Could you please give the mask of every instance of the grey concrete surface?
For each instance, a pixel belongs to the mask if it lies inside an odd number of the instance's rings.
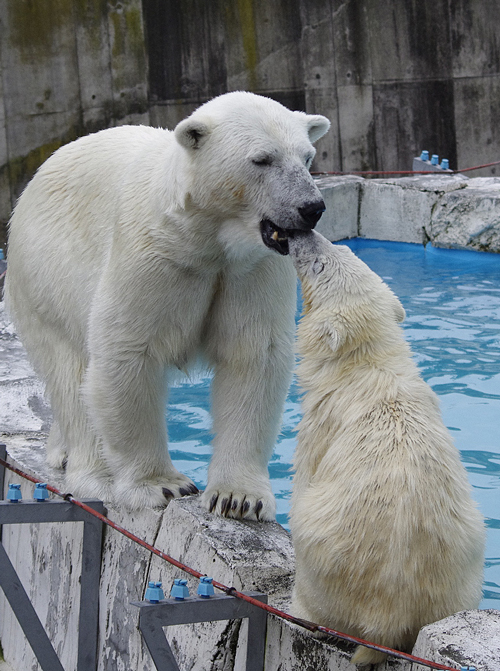
[[[456,666],[473,667],[479,671],[498,671],[500,663],[500,610],[479,610],[463,612],[423,628],[420,633],[414,648],[414,655],[454,667]]]

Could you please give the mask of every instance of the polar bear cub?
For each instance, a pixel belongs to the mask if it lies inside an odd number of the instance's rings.
[[[305,394],[294,462],[296,472],[292,497],[291,528],[296,554],[296,578],[292,611],[301,617],[391,648],[411,651],[420,627],[461,610],[477,608],[481,598],[485,536],[483,519],[471,498],[466,472],[440,416],[437,397],[420,376],[399,324],[405,317],[403,306],[386,284],[345,246],[336,246],[312,230],[308,235],[298,235],[289,240],[290,253],[301,280],[305,310],[299,326],[299,379]],[[385,657],[381,653],[359,646],[352,661],[359,664],[379,663]]]
[[[212,387],[213,453],[203,500],[207,508],[221,515],[264,520],[274,519],[275,504],[267,468],[279,428],[293,363],[297,279],[288,255],[286,231],[312,229],[326,206],[308,170],[316,151],[312,144],[328,130],[329,121],[323,116],[290,111],[273,100],[246,92],[231,92],[205,103],[172,131],[142,126],[115,127],[78,139],[55,152],[36,173],[19,200],[11,219],[6,294],[9,311],[36,370],[45,379],[54,417],[47,445],[48,462],[57,468],[67,462],[66,485],[75,496],[98,497],[131,509],[165,505],[168,499],[198,491],[191,480],[176,470],[168,454],[165,415],[167,384],[178,369],[184,371],[201,358],[215,372]]]

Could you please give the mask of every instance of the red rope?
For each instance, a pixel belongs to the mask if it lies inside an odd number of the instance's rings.
[[[241,599],[274,615],[313,632],[317,631],[328,635],[370,648],[397,658],[420,664],[441,671],[458,671],[454,668],[427,660],[380,645],[295,617],[290,614],[263,603],[235,589],[213,580],[213,586],[231,596]],[[126,529],[68,493],[65,494],[50,484],[47,484],[47,489],[54,494],[66,500],[79,507],[155,555],[195,577],[200,578],[205,575],[191,568],[156,548]],[[34,483],[41,483],[42,481],[17,468],[0,457],[0,466],[7,468],[22,477]]]
[[[345,175],[432,175],[457,174],[485,168],[497,165],[500,165],[500,161],[496,161],[491,163],[481,165],[458,170],[444,171],[414,171],[410,170],[404,171],[349,171],[345,172],[341,171],[328,171],[312,172],[311,174],[320,176],[323,175],[336,175],[340,176]]]

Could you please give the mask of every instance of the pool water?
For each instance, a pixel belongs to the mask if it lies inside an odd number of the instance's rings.
[[[500,255],[468,251],[446,250],[412,244],[356,239],[345,242],[353,251],[387,282],[400,299],[407,313],[403,328],[423,377],[439,396],[444,420],[460,452],[473,488],[473,495],[486,519],[487,539],[483,608],[500,608]],[[210,452],[209,376],[203,376],[175,387],[171,392],[168,411],[169,421],[170,452],[177,468],[191,477],[199,487],[204,488]],[[291,489],[291,464],[296,439],[295,428],[300,418],[300,392],[294,380],[286,403],[283,426],[269,469],[277,504],[277,520],[287,528]]]

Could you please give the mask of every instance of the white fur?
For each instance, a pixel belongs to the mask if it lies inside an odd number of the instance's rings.
[[[239,91],[209,101],[171,131],[146,127],[117,127],[84,137],[58,150],[38,171],[18,202],[11,220],[6,295],[9,309],[30,356],[45,381],[55,417],[47,445],[49,464],[61,467],[67,458],[67,487],[76,495],[111,499],[128,508],[165,505],[164,487],[175,497],[189,492],[190,480],[173,467],[166,448],[165,396],[169,368],[185,370],[201,355],[215,371],[213,386],[214,451],[203,501],[217,512],[236,517],[273,519],[275,506],[266,468],[278,432],[292,365],[295,295],[295,275],[290,260],[265,247],[260,236],[260,221],[266,217],[283,226],[296,222],[300,205],[321,197],[305,165],[315,153],[311,143],[329,128],[326,118],[289,111],[272,100]],[[254,160],[270,152],[273,161],[259,166]]]
[[[290,252],[302,283],[305,305],[299,328],[299,349],[303,358],[299,366],[299,380],[305,392],[296,453],[291,522],[297,568],[293,607],[295,615],[380,644],[410,652],[421,627],[461,610],[476,608],[481,600],[484,548],[484,522],[471,498],[466,473],[440,415],[437,397],[421,378],[399,326],[405,312],[391,289],[345,246],[335,246],[316,233],[290,242]],[[382,662],[384,655],[360,646],[353,657],[354,664]]]

